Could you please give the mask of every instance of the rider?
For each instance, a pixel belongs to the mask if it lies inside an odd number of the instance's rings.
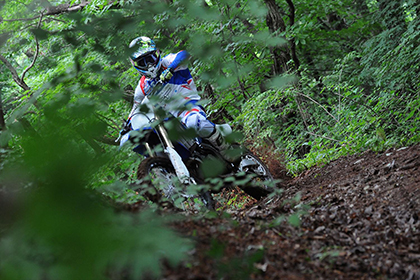
[[[133,51],[130,56],[130,60],[133,66],[142,76],[135,90],[133,107],[130,114],[129,119],[134,115],[140,111],[140,104],[148,103],[148,98],[152,92],[153,85],[159,80],[165,84],[164,88],[156,94],[159,98],[161,107],[171,112],[175,117],[179,117],[186,127],[195,129],[199,136],[207,139],[221,151],[225,150],[228,146],[224,140],[222,135],[212,122],[207,119],[206,114],[202,107],[197,104],[200,99],[194,81],[188,68],[184,63],[189,57],[188,51],[183,50],[177,53],[171,53],[161,58],[161,52],[150,38],[142,36],[136,38],[129,43],[129,48]]]

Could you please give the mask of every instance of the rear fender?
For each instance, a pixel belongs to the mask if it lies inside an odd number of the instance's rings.
[[[245,158],[240,161],[239,169],[240,171],[244,171],[244,169],[252,167],[258,166],[258,165],[255,161],[248,159]]]

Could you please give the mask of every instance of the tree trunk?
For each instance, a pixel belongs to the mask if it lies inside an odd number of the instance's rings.
[[[265,3],[268,9],[268,12],[266,18],[266,23],[271,33],[275,34],[278,33],[285,32],[286,28],[284,21],[281,15],[279,6],[276,4],[275,0],[264,0]],[[273,56],[274,61],[273,62],[273,75],[275,76],[288,72],[289,68],[287,64],[291,59],[290,51],[286,45],[280,47],[278,46],[271,48],[271,52]]]
[[[4,115],[3,104],[2,100],[2,96],[1,87],[0,89],[0,130],[4,131],[6,128],[5,120]]]
[[[295,38],[292,38],[289,43],[290,45],[291,54],[294,64],[294,68],[298,71],[298,75],[300,75],[299,69],[300,65],[300,62],[297,56],[296,51],[296,47]],[[290,0],[286,0],[286,1],[289,6],[289,12],[290,10],[289,16],[290,22],[290,26],[293,26],[295,21],[295,8],[293,2]]]

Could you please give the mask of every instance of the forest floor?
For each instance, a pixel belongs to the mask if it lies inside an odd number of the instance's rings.
[[[282,182],[277,185],[284,190],[281,194],[259,201],[250,201],[240,209],[225,209],[220,216],[206,218],[202,216],[189,215],[181,222],[173,223],[172,227],[185,237],[195,240],[195,249],[190,252],[190,259],[175,268],[165,265],[163,279],[420,279],[420,146],[412,146],[379,153],[369,151],[362,154],[343,157],[324,166],[312,168],[294,178],[289,178],[277,168],[271,166],[277,178],[281,178]]]

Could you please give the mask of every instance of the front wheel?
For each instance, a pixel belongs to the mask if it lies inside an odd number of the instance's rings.
[[[165,197],[169,199],[174,199],[174,194],[176,190],[177,178],[175,171],[172,166],[170,160],[164,157],[149,157],[141,162],[138,169],[137,176],[139,180],[143,180],[151,189],[146,189],[144,192],[144,196],[153,202],[158,203],[161,201],[162,197]]]
[[[244,185],[240,187],[243,191],[254,198],[258,200],[268,195],[274,191],[274,180],[267,166],[262,162],[260,158],[255,155],[250,151],[246,150],[241,156],[238,165],[238,171],[246,174],[252,176],[252,180]]]
[[[149,157],[142,161],[138,169],[137,175],[138,179],[143,179],[147,184],[155,190],[151,192],[146,191],[144,196],[153,202],[158,203],[162,200],[163,197],[167,198],[173,205],[184,210],[185,210],[184,202],[189,199],[194,202],[194,197],[185,191],[186,187],[179,181],[171,162],[167,157]],[[198,194],[208,210],[213,210],[214,202],[211,195],[207,192],[202,191]]]

